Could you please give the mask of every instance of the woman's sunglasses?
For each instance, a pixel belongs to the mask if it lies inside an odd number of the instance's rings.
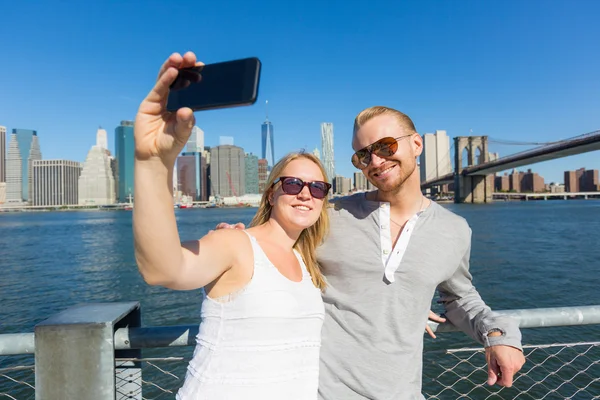
[[[379,140],[366,147],[355,152],[352,157],[352,164],[357,168],[362,170],[368,166],[371,160],[371,155],[375,154],[379,157],[389,157],[395,154],[398,148],[398,140],[403,138],[412,136],[414,134],[410,134],[394,138],[390,137],[386,137]]]
[[[271,187],[272,187],[279,182],[281,182],[281,186],[284,193],[290,195],[297,195],[303,190],[304,186],[308,186],[310,193],[314,198],[318,199],[322,199],[326,197],[332,185],[323,181],[319,181],[305,182],[298,178],[294,177],[280,177],[274,181]]]

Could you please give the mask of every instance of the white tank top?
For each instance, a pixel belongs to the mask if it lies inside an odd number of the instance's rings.
[[[180,400],[218,399],[271,400],[294,400],[317,399],[321,331],[324,315],[324,309],[320,290],[314,286],[300,254],[293,250],[302,268],[302,281],[294,282],[283,276],[267,257],[255,238],[246,232],[250,239],[254,256],[254,272],[249,284],[234,294],[213,300],[204,293],[201,311],[201,322],[194,355],[189,364],[184,384],[176,396]]]

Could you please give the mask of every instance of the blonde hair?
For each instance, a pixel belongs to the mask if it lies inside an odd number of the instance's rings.
[[[405,114],[395,109],[383,106],[375,106],[362,110],[356,117],[354,123],[354,134],[367,122],[373,118],[382,115],[389,115],[395,118],[398,122],[400,126],[408,130],[413,133],[417,133],[415,126],[412,120]]]
[[[329,217],[327,209],[329,206],[329,195],[323,199],[324,203],[319,217],[315,224],[303,230],[293,247],[300,253],[309,273],[310,273],[313,284],[320,289],[324,290],[326,286],[320,267],[317,262],[316,252],[316,248],[321,244],[329,230]],[[265,223],[270,219],[272,208],[269,199],[273,190],[273,182],[280,177],[282,173],[289,163],[298,159],[306,159],[311,161],[318,166],[325,180],[327,175],[323,166],[318,158],[310,153],[300,152],[295,152],[287,155],[278,161],[273,168],[268,178],[262,198],[257,212],[251,222],[249,226],[258,226]]]

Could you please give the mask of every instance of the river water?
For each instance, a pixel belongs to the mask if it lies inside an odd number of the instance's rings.
[[[0,213],[0,333],[32,332],[35,325],[49,316],[76,304],[92,302],[141,301],[143,325],[199,324],[200,291],[174,291],[145,284],[138,273],[134,258],[130,211],[80,211],[73,212]],[[600,200],[554,200],[523,202],[501,202],[483,205],[447,204],[442,205],[466,218],[473,231],[471,266],[475,286],[491,309],[510,309],[594,305],[600,304]],[[182,240],[200,238],[221,221],[249,223],[256,208],[228,208],[224,209],[191,209],[175,210]],[[523,343],[546,343],[566,340],[570,342],[590,340],[590,334],[600,339],[600,326],[523,330]],[[457,346],[475,346],[474,342],[461,333],[439,334],[437,340],[425,339],[425,350]],[[439,312],[435,302],[432,307]]]

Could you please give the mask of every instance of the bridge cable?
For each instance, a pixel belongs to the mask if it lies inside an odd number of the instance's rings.
[[[559,143],[562,141],[542,142],[528,142],[512,141],[508,140],[492,139],[488,139],[488,143],[492,143],[508,145],[547,145]]]

